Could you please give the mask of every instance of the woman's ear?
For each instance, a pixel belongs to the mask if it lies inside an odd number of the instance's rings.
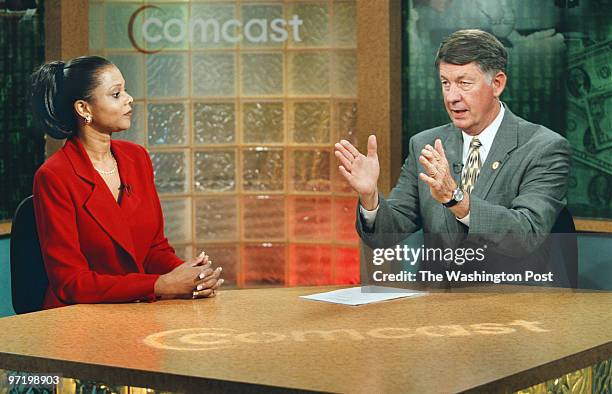
[[[83,119],[87,119],[92,117],[92,116],[89,104],[86,101],[82,100],[78,100],[74,102],[74,109],[77,115]]]

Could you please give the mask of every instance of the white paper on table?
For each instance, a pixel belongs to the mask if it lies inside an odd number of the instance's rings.
[[[383,301],[401,298],[422,296],[428,294],[427,292],[378,286],[365,286],[363,287],[355,287],[314,294],[300,297],[305,299],[356,306],[366,304]]]

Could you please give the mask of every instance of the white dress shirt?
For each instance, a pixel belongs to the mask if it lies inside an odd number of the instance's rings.
[[[486,161],[487,156],[490,151],[495,137],[502,122],[505,111],[504,105],[500,103],[500,110],[498,114],[491,124],[484,129],[477,137],[480,141],[482,145],[479,149],[482,164]],[[367,210],[360,205],[360,212],[364,220],[366,226],[371,227],[374,223],[378,209],[378,207],[371,211]],[[465,166],[469,154],[470,144],[473,137],[467,134],[462,129],[463,143],[462,161]],[[462,223],[469,227],[469,219],[470,215],[469,212],[464,218],[456,218]]]

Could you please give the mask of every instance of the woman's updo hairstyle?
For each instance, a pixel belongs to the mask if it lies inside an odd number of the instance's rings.
[[[31,76],[31,103],[35,120],[45,133],[56,139],[70,138],[78,132],[78,116],[74,108],[74,102],[78,100],[91,101],[93,91],[99,84],[99,74],[102,69],[111,65],[110,61],[98,56],[83,56],[71,60],[66,63],[58,60],[41,65]]]

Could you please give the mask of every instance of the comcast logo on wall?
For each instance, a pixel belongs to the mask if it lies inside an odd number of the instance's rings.
[[[245,40],[252,43],[285,42],[291,33],[293,41],[301,42],[300,27],[304,22],[295,14],[289,19],[277,18],[273,19],[255,18],[245,21],[230,19],[220,21],[214,18],[191,18],[186,21],[178,18],[163,20],[155,16],[146,16],[144,11],[148,9],[163,11],[160,7],[152,5],[146,5],[139,8],[131,15],[128,26],[128,35],[133,46],[140,52],[149,54],[159,52],[164,48],[148,50],[138,43],[135,37],[136,30],[135,23],[139,17],[144,17],[140,30],[142,38],[146,44],[158,44],[164,40],[171,43],[191,42],[214,43],[235,43]]]

